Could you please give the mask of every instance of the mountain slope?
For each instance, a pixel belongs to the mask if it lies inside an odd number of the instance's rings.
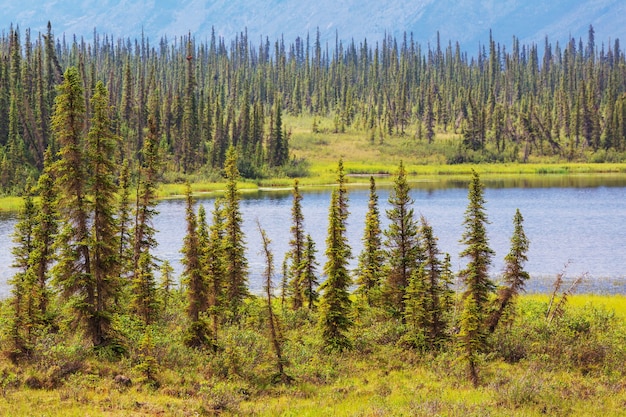
[[[418,0],[411,1],[333,0],[302,1],[298,0],[184,0],[180,1],[132,0],[90,0],[67,2],[52,0],[26,0],[19,2],[1,0],[3,11],[0,22],[5,31],[11,23],[23,29],[31,28],[34,33],[43,32],[49,19],[52,23],[56,37],[78,35],[92,40],[94,27],[100,34],[134,39],[141,36],[142,30],[154,45],[163,35],[171,39],[191,32],[196,38],[207,39],[213,30],[228,41],[246,29],[252,42],[267,37],[272,41],[283,35],[288,44],[298,37],[314,36],[318,27],[322,41],[333,47],[336,33],[341,40],[380,41],[386,33],[400,37],[404,32],[413,33],[414,39],[423,44],[435,42],[438,30],[442,44],[459,41],[463,49],[473,52],[481,44],[486,44],[491,28],[495,40],[508,46],[515,34],[523,43],[535,42],[541,45],[546,35],[552,41],[564,42],[571,36],[586,40],[590,23],[594,26],[597,44],[611,42],[616,38],[626,39],[626,27],[623,23],[623,17],[626,13],[626,3],[622,0],[554,0],[547,2],[540,0]]]

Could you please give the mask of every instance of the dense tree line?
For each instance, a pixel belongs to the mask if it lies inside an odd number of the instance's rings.
[[[119,159],[138,160],[152,119],[165,170],[175,178],[180,174],[210,175],[223,169],[229,145],[239,149],[238,169],[245,178],[288,172],[290,134],[282,123],[284,113],[333,118],[336,133],[351,127],[373,138],[402,134],[432,143],[439,133],[451,132],[463,137],[458,150],[447,157],[449,162],[526,160],[531,155],[547,155],[566,160],[622,160],[626,145],[626,60],[619,41],[597,45],[592,26],[585,41],[572,38],[563,44],[551,42],[546,38],[541,50],[537,44],[523,45],[514,37],[510,50],[491,37],[473,56],[461,50],[459,43],[437,43],[424,48],[407,33],[400,39],[389,36],[376,43],[366,40],[321,45],[319,31],[288,43],[284,39],[252,41],[244,31],[232,41],[213,36],[202,42],[191,35],[152,43],[147,39],[114,39],[94,32],[94,40],[55,38],[50,25],[44,34],[12,27],[0,39],[0,186],[4,192],[23,192],[28,178],[36,179],[43,168],[45,149],[59,150],[51,119],[55,98],[67,67],[76,67],[84,93],[85,121],[88,125],[96,108],[90,103],[98,80],[105,84],[112,111],[113,133],[121,138]]]

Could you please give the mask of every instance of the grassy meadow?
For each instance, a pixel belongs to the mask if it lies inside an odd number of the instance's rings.
[[[303,310],[294,313],[289,307],[278,314],[283,334],[282,345],[289,382],[277,382],[265,321],[259,313],[263,308],[262,300],[253,299],[247,304],[246,318],[238,328],[225,328],[220,335],[220,347],[215,351],[200,351],[188,348],[181,344],[184,301],[180,293],[173,293],[161,323],[152,326],[153,339],[148,348],[136,323],[126,321],[115,324],[129,352],[120,359],[108,351],[90,352],[74,340],[62,340],[60,335],[50,335],[40,343],[48,345],[48,352],[34,354],[29,363],[17,367],[4,358],[0,364],[0,416],[201,416],[224,415],[275,416],[572,416],[626,416],[626,296],[575,295],[571,297],[562,316],[549,323],[544,316],[550,298],[546,295],[524,295],[517,301],[516,312],[491,338],[492,354],[480,358],[480,385],[475,389],[467,379],[465,369],[454,347],[434,355],[407,347],[402,336],[405,329],[400,321],[388,319],[383,311],[357,305],[351,337],[354,349],[340,354],[326,354],[315,329],[316,313]],[[147,355],[155,358],[148,378],[145,365]],[[119,374],[128,377],[129,383],[118,382]]]
[[[480,174],[483,181],[498,180],[526,180],[552,182],[571,178],[626,179],[626,163],[598,162],[565,162],[555,157],[535,157],[531,155],[527,162],[519,162],[519,157],[512,153],[510,157],[498,162],[447,164],[448,160],[458,151],[461,138],[458,133],[438,131],[433,143],[429,144],[424,140],[419,140],[409,130],[403,135],[389,135],[381,140],[378,134],[372,135],[357,127],[348,127],[345,132],[335,133],[332,118],[318,119],[317,134],[312,131],[314,118],[310,116],[286,116],[283,121],[290,134],[290,153],[298,166],[293,170],[268,172],[264,178],[242,180],[237,186],[243,191],[263,188],[292,187],[294,177],[298,177],[302,186],[317,186],[335,183],[337,161],[343,157],[345,171],[350,177],[349,184],[367,183],[367,175],[378,175],[377,184],[392,183],[392,176],[396,171],[398,165],[401,160],[411,181],[442,183],[449,181],[468,180],[473,169]],[[198,174],[185,178],[167,172],[163,177],[158,190],[158,198],[181,198],[185,192],[185,181],[190,181],[194,194],[219,193],[224,189],[223,179],[214,173]],[[22,198],[14,197],[0,197],[0,212],[14,212],[22,207]]]

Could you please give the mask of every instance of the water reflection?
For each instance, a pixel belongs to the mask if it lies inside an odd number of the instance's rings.
[[[524,226],[531,243],[527,268],[532,277],[528,285],[528,292],[550,292],[554,276],[569,262],[567,276],[572,277],[588,272],[589,278],[578,291],[602,293],[626,293],[626,258],[623,253],[626,243],[626,174],[601,175],[536,175],[531,177],[509,176],[486,176],[482,179],[486,187],[487,212],[491,222],[488,227],[489,243],[496,253],[491,271],[495,278],[502,270],[504,257],[509,250],[513,214],[518,207],[525,218]],[[467,197],[468,178],[438,177],[434,179],[416,178],[411,183],[416,218],[423,214],[434,229],[441,251],[451,253],[454,270],[460,270],[466,263],[457,257],[462,248],[459,243]],[[261,243],[256,224],[258,218],[272,241],[277,270],[288,247],[292,198],[290,189],[262,190],[242,192],[242,207],[250,272],[250,288],[260,291],[263,259],[260,255]],[[158,230],[156,255],[171,262],[179,274],[182,269],[180,250],[184,236],[185,202],[179,198],[160,202],[154,226]],[[319,274],[325,261],[324,253],[331,186],[319,187],[302,187],[305,228],[315,241],[318,250]],[[348,234],[353,256],[350,266],[355,267],[362,245],[361,241],[368,197],[367,178],[350,178]],[[0,213],[0,298],[10,294],[6,281],[12,274],[11,236],[15,222],[15,214]],[[385,211],[388,207],[387,200],[393,177],[380,178],[379,199],[383,227],[387,226]],[[213,208],[215,192],[196,199],[209,213]]]

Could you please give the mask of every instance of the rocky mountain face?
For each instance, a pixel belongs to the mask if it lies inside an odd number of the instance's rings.
[[[474,54],[480,44],[488,42],[490,29],[496,42],[508,46],[515,35],[524,44],[533,42],[542,45],[546,36],[552,42],[565,42],[570,36],[587,40],[589,26],[594,25],[596,45],[612,43],[617,38],[626,39],[626,3],[622,0],[484,0],[315,0],[181,0],[85,0],[81,1],[33,0],[14,1],[2,0],[0,4],[3,10],[0,23],[6,32],[12,23],[21,29],[30,28],[33,33],[45,32],[47,22],[51,21],[55,36],[71,38],[75,35],[91,41],[95,28],[99,34],[132,39],[141,37],[143,33],[154,45],[166,35],[169,41],[189,33],[201,40],[208,39],[213,31],[228,42],[246,30],[250,40],[256,44],[267,37],[271,42],[282,36],[287,43],[293,42],[298,36],[304,39],[308,35],[313,39],[319,28],[320,39],[332,49],[337,38],[345,42],[353,39],[357,44],[366,39],[371,44],[381,40],[388,34],[401,38],[405,32],[422,45],[435,44],[438,31],[442,44],[458,41],[464,50]]]

